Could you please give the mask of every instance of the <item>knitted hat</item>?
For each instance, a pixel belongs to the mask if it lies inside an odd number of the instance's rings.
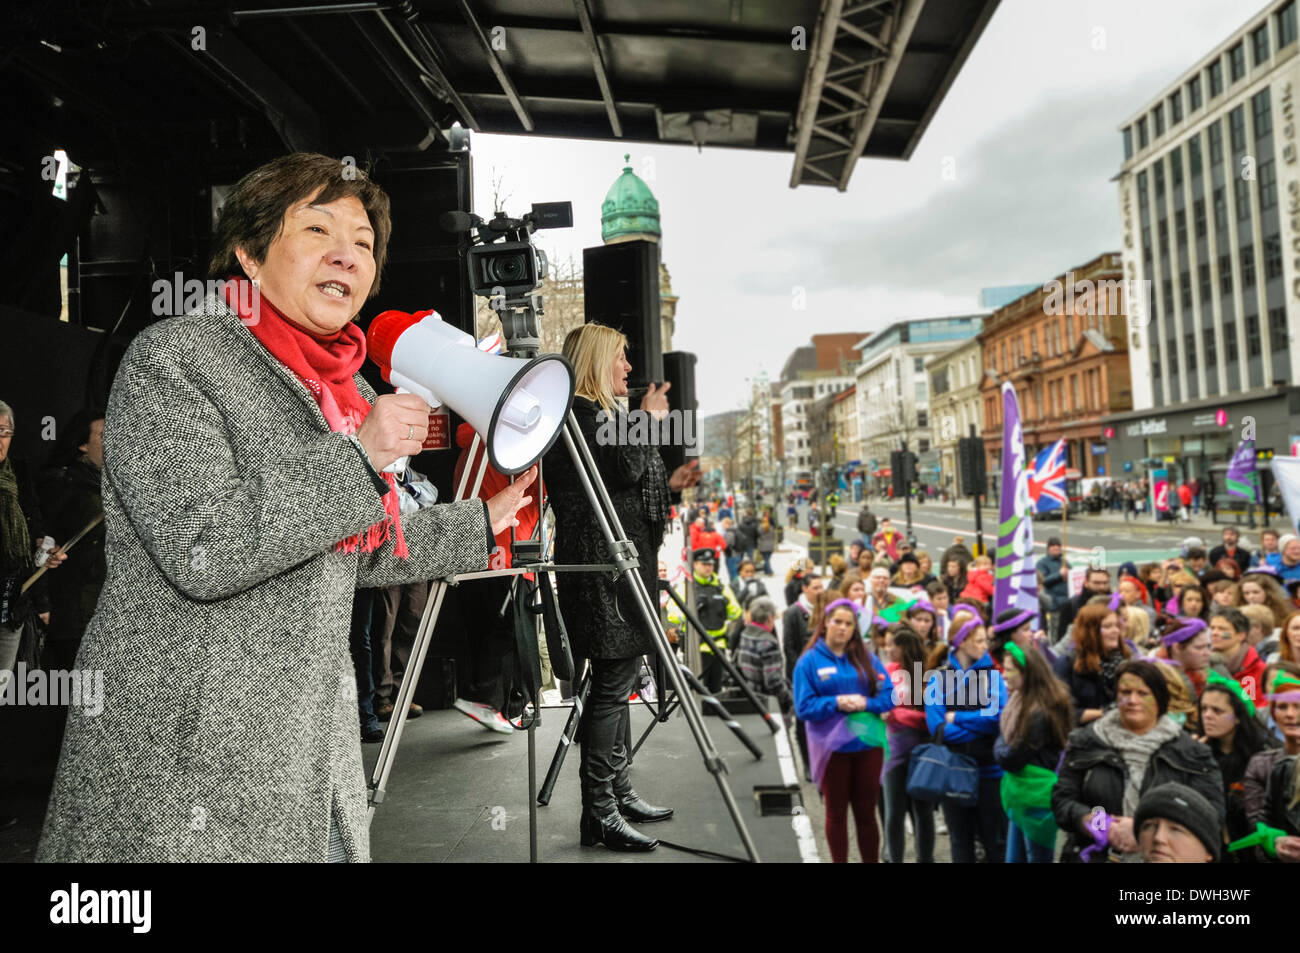
[[[1168,782],[1148,790],[1141,798],[1134,816],[1133,826],[1135,835],[1139,833],[1146,819],[1163,818],[1176,822],[1189,830],[1199,839],[1215,860],[1218,860],[1220,845],[1220,823],[1216,809],[1200,794],[1188,786],[1175,782]]]

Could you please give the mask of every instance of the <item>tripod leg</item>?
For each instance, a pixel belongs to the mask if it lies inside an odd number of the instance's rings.
[[[690,610],[670,586],[667,590],[671,599],[675,602],[687,620],[712,650],[716,659],[764,720],[773,734],[777,733],[781,728],[777,720],[757,696],[731,660],[706,630],[694,612]]]
[[[565,429],[561,432],[579,479],[593,508],[593,514],[623,578],[630,587],[644,624],[664,662],[669,679],[681,699],[681,707],[708,771],[713,775],[721,797],[751,862],[759,862],[757,850],[732,793],[723,776],[725,765],[711,740],[692,696],[686,692],[677,659],[663,629],[657,602],[652,600],[640,575],[634,547],[627,538],[574,414],[570,411]]]
[[[683,665],[682,670],[683,676],[699,696],[701,705],[714,712],[752,754],[756,760],[761,760],[762,752],[717,698],[711,694],[690,669]]]
[[[537,802],[543,806],[548,805],[568,751],[577,732],[590,685],[590,665],[589,662],[575,691],[573,708],[570,713],[541,789],[537,796]]]

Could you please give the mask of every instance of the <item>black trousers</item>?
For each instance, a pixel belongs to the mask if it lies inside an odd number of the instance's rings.
[[[628,699],[635,685],[640,666],[640,656],[620,659],[591,659],[590,687],[581,727],[580,777],[583,807],[599,815],[607,815],[617,810],[615,798],[630,791],[630,715]]]

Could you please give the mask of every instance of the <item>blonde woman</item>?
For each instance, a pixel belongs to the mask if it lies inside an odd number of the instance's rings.
[[[1125,637],[1136,646],[1145,650],[1155,646],[1151,641],[1151,632],[1150,617],[1143,611],[1135,610],[1130,607],[1125,609],[1122,613],[1125,631]]]
[[[632,790],[629,777],[630,731],[626,702],[634,687],[641,656],[656,651],[628,583],[603,572],[565,574],[558,592],[559,606],[567,624],[575,656],[590,661],[590,690],[583,718],[580,772],[583,809],[579,835],[585,847],[600,843],[616,851],[649,851],[659,843],[639,833],[623,819],[644,823],[668,819],[673,811],[648,804]],[[631,365],[626,358],[626,338],[614,329],[590,323],[569,333],[562,351],[575,370],[575,395],[572,410],[628,539],[634,544],[647,592],[656,592],[656,555],[663,540],[671,496],[699,481],[698,460],[667,474],[656,444],[621,444],[608,436],[645,431],[616,422],[626,411],[619,398],[625,398]],[[595,522],[590,503],[565,447],[558,443],[545,457],[546,484],[556,518],[556,561],[561,564],[596,564],[610,561],[607,543]],[[640,411],[659,417],[667,411],[666,391],[652,384],[640,405]]]

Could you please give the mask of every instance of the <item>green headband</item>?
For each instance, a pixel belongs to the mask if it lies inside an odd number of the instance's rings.
[[[1021,669],[1027,669],[1027,662],[1022,649],[1013,641],[1008,641],[1004,646],[1004,651],[1012,655]]]
[[[1272,688],[1274,693],[1278,693],[1281,688],[1286,687],[1300,689],[1300,679],[1285,670],[1281,670],[1276,673],[1274,679]]]
[[[1217,671],[1210,669],[1207,673],[1207,687],[1218,687],[1238,698],[1243,704],[1251,718],[1256,716],[1256,708],[1253,700],[1246,695],[1242,686],[1237,680],[1223,675]]]

